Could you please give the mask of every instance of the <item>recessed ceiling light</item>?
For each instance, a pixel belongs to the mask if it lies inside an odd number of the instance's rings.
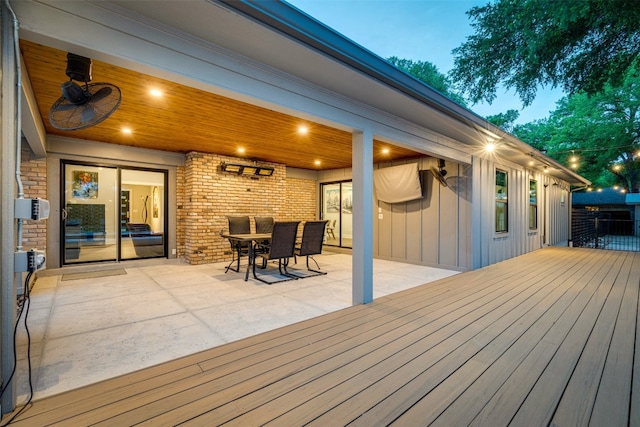
[[[487,143],[485,146],[485,151],[489,152],[493,152],[495,150],[496,146],[494,143]]]
[[[163,94],[160,90],[156,89],[151,89],[149,94],[155,97],[161,97]]]
[[[319,160],[315,160],[314,163],[316,165],[320,165],[321,163],[321,161]]]
[[[245,149],[241,147],[237,149],[238,153],[245,153]]]
[[[386,155],[387,153],[388,155],[390,151],[389,148],[383,148],[381,152]]]
[[[122,133],[127,134],[132,134],[132,130],[129,128],[125,127],[121,129]]]
[[[306,126],[302,125],[298,127],[298,133],[302,135],[306,135],[308,132],[308,128]]]

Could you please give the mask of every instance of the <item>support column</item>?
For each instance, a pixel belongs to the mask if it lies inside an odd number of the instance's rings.
[[[472,187],[471,196],[471,226],[472,240],[471,244],[472,258],[472,269],[477,269],[483,267],[486,261],[483,257],[483,230],[482,226],[483,214],[482,172],[482,159],[478,157],[473,156],[471,161],[472,167],[472,179],[471,183]]]
[[[0,275],[1,279],[0,308],[0,371],[2,384],[8,381],[11,372],[13,368],[13,329],[16,317],[16,300],[18,275],[14,274],[15,226],[13,203],[16,196],[15,174],[16,164],[16,83],[15,52],[12,19],[4,1],[0,4],[1,17],[0,33],[2,54],[2,73],[0,77],[0,95],[1,100],[0,109],[0,148],[1,152],[0,181],[1,194],[0,203],[1,214],[0,219],[1,262]],[[2,396],[0,413],[4,414],[12,411],[16,404],[16,388],[14,379]]]
[[[353,237],[352,260],[352,301],[353,305],[370,303],[373,299],[373,135],[371,129],[366,129],[361,132],[352,133],[352,166],[353,188]]]

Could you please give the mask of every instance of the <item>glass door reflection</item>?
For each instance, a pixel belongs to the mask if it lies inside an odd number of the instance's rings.
[[[64,263],[69,264],[96,261],[109,261],[117,259],[117,225],[114,220],[117,207],[116,189],[117,185],[117,168],[112,168],[70,163],[64,166],[64,200],[62,233]]]
[[[321,215],[322,219],[328,220],[325,238],[325,244],[329,245],[352,248],[352,182],[348,182],[330,183],[321,185],[322,205],[322,210]]]
[[[142,170],[122,169],[121,176],[120,208],[121,258],[126,259],[161,257],[166,256],[165,237],[165,188],[166,174],[161,172]]]

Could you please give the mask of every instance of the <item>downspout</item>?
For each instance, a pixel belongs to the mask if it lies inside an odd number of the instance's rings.
[[[15,62],[16,72],[16,145],[15,176],[17,184],[17,199],[24,199],[24,190],[21,178],[21,112],[21,93],[22,89],[21,80],[21,71],[19,41],[19,22],[13,10],[10,5],[8,0],[4,0],[7,8],[11,14],[12,18],[14,37]],[[22,239],[23,219],[17,219],[17,251],[22,250]]]

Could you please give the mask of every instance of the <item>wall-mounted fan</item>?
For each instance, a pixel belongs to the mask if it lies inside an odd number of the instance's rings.
[[[77,130],[94,126],[107,118],[119,107],[121,100],[121,92],[118,87],[110,83],[91,83],[91,59],[70,53],[68,53],[66,75],[71,79],[61,85],[62,95],[52,106],[49,113],[49,120],[52,126],[61,130]],[[83,82],[82,86],[74,81]]]
[[[448,187],[448,185],[445,179],[447,172],[444,168],[445,168],[445,161],[442,159],[438,159],[438,168],[432,167],[430,169],[433,175],[439,182],[442,186],[447,187]]]

